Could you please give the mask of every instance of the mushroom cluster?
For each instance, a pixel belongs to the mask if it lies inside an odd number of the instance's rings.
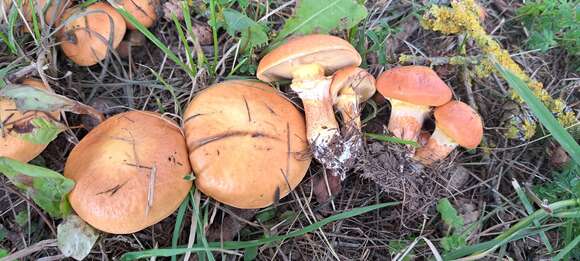
[[[62,19],[63,26],[62,30],[58,32],[57,36],[62,48],[64,54],[75,63],[81,66],[91,66],[100,62],[105,59],[110,51],[118,48],[122,41],[127,30],[135,30],[136,28],[132,23],[127,20],[112,6],[105,2],[97,2],[87,6],[81,5],[75,6],[65,10]],[[135,20],[145,27],[151,27],[155,22],[157,18],[156,9],[159,4],[157,0],[121,0],[118,5],[121,7],[135,18]]]
[[[466,104],[458,101],[452,101],[451,89],[430,67],[420,66],[403,66],[388,70],[381,74],[377,81],[378,92],[386,98],[391,104],[391,113],[387,129],[397,138],[413,141],[418,141],[421,147],[416,150],[413,158],[424,165],[430,165],[444,158],[459,145],[472,150],[480,143],[483,136],[483,126],[481,118],[478,113]],[[430,114],[433,107],[436,127],[432,135],[425,134],[421,129],[424,121]]]
[[[303,104],[306,118],[307,138],[312,154],[325,168],[331,170],[333,174],[344,178],[344,174],[352,165],[362,145],[360,130],[361,123],[359,117],[360,111],[359,104],[373,95],[375,88],[375,80],[370,74],[358,67],[362,61],[361,56],[349,42],[335,36],[315,34],[292,38],[264,56],[258,65],[257,78],[266,82],[274,82],[286,79],[292,79],[291,89],[298,94]],[[344,122],[351,127],[342,132],[335,115],[334,105],[341,114]],[[344,135],[353,129],[359,129],[358,138],[352,139]]]

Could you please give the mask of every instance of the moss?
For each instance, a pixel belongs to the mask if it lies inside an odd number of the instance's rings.
[[[433,5],[430,9],[424,16],[421,23],[424,28],[450,35],[455,34],[465,34],[473,40],[483,52],[484,56],[482,63],[475,67],[475,72],[476,76],[482,78],[488,76],[496,70],[493,64],[493,59],[526,82],[535,95],[544,103],[548,109],[554,113],[560,122],[566,127],[575,124],[577,121],[573,112],[563,112],[567,107],[565,102],[560,99],[555,99],[550,96],[548,92],[543,89],[543,84],[529,77],[526,73],[510,56],[509,52],[503,49],[485,30],[481,25],[481,7],[473,0],[454,0],[451,4],[451,8]],[[526,120],[513,128],[508,128],[507,136],[518,136],[515,132],[523,131],[522,135],[528,138],[532,137],[535,130],[535,123]],[[516,94],[512,92],[512,98],[519,103],[523,103],[523,100]]]

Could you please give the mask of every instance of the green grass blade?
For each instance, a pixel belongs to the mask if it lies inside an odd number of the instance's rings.
[[[186,197],[181,204],[178,210],[178,212],[173,232],[171,245],[174,249],[177,245],[179,238],[182,224],[184,219],[185,213],[186,210],[189,203],[189,197]],[[177,261],[176,256],[172,256],[171,259],[173,261]]]
[[[541,124],[545,126],[555,139],[559,142],[563,149],[567,151],[576,163],[580,164],[580,146],[567,131],[563,128],[552,114],[531,91],[525,82],[508,70],[497,63],[495,63],[496,68],[508,83],[510,87],[514,89],[519,96],[524,100],[531,110],[539,120]]]
[[[201,241],[201,245],[205,248],[205,254],[210,261],[215,261],[208,244],[207,239],[204,232],[205,232],[204,225],[202,224],[206,224],[208,219],[208,210],[206,207],[203,216],[203,223],[201,216],[199,207],[194,199],[194,194],[196,189],[195,187],[190,191],[191,203],[193,211],[193,215],[197,216],[196,220],[197,230],[196,228],[197,236],[198,240]],[[202,260],[205,260],[204,256],[200,254],[199,258]],[[195,224],[190,224],[193,225]]]
[[[190,59],[194,58],[192,56],[191,48],[188,43],[187,39],[184,32],[183,31],[182,27],[175,14],[172,14],[171,17],[176,27],[180,41],[181,41],[185,49],[187,62],[188,62],[190,70],[193,72],[195,71],[192,60]],[[187,5],[184,2],[183,5]]]
[[[372,211],[399,204],[399,202],[389,202],[365,207],[355,208],[326,218],[303,228],[284,235],[279,235],[261,239],[237,242],[230,241],[221,243],[222,242],[213,242],[208,244],[208,247],[205,247],[201,244],[196,244],[191,248],[154,249],[136,252],[131,252],[124,254],[120,259],[125,261],[157,256],[168,256],[182,254],[189,252],[214,251],[240,249],[255,247],[267,244],[274,242],[296,237],[312,232],[330,223],[360,215]]]
[[[554,261],[558,261],[564,258],[569,253],[573,250],[574,250],[576,246],[580,244],[580,235],[577,235],[575,239],[564,247],[552,260]]]
[[[419,145],[417,142],[413,141],[400,139],[400,138],[383,135],[370,133],[365,133],[366,136],[376,140],[393,143],[396,143],[405,145],[409,145],[418,149]]]
[[[109,1],[121,15],[133,25],[154,44],[166,54],[168,58],[174,62],[190,75],[191,77],[195,77],[195,73],[184,63],[180,60],[176,54],[172,51],[160,40],[152,33],[145,27],[137,21],[135,17],[117,5],[115,5]]]
[[[217,69],[218,58],[219,54],[218,42],[217,31],[218,31],[217,24],[217,16],[215,8],[216,2],[215,0],[210,0],[210,25],[212,29],[213,45],[214,52],[213,56],[212,73],[215,73]]]
[[[524,206],[528,215],[529,215],[533,214],[534,210],[534,209],[525,193],[517,181],[515,179],[512,181],[512,185],[514,188],[518,197]],[[548,251],[548,253],[552,253],[553,252],[553,248],[548,239],[547,235],[543,232],[540,232],[540,237],[546,247]],[[538,230],[541,226],[538,220],[534,220],[533,223]]]

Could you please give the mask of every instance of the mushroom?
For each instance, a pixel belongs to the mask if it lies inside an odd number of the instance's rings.
[[[50,26],[57,25],[60,23],[60,19],[64,13],[66,9],[70,6],[71,0],[37,0],[33,1],[38,6],[30,6],[30,0],[23,0],[22,4],[25,16],[28,21],[32,21],[32,14],[36,12],[36,8],[39,8],[44,14],[45,23]]]
[[[205,194],[222,203],[238,208],[247,209],[267,207],[291,192],[304,177],[311,161],[308,151],[304,118],[295,106],[277,91],[266,84],[255,81],[232,80],[220,83],[212,86],[199,93],[190,103],[184,115],[184,129],[190,153],[190,161],[196,177],[195,182],[197,188]]]
[[[19,112],[14,101],[5,97],[0,97],[0,122],[2,122],[0,141],[0,156],[5,156],[23,162],[27,162],[35,158],[46,148],[48,144],[38,144],[30,142],[24,139],[22,135],[33,131],[32,120],[39,118],[43,118],[49,120],[56,120],[60,119],[60,112],[45,113],[37,111]],[[20,84],[42,89],[49,89],[40,80],[34,79],[26,79]]]
[[[126,30],[126,24],[122,17],[113,7],[106,3],[101,2],[97,2],[85,8],[79,6],[73,7],[65,11],[64,19],[74,18],[66,22],[62,33],[58,34],[64,54],[77,64],[83,66],[90,66],[96,64],[105,58],[110,48],[116,49],[122,40]]]
[[[303,102],[306,119],[308,141],[315,158],[322,163],[325,168],[332,169],[339,169],[341,164],[337,159],[335,147],[340,145],[340,135],[337,122],[335,118],[332,106],[332,97],[330,91],[331,77],[326,77],[327,74],[331,74],[339,69],[350,66],[358,66],[361,62],[361,57],[351,44],[344,40],[334,36],[317,34],[292,38],[263,57],[259,64],[257,71],[258,79],[269,82],[292,78],[291,88],[296,92]]]
[[[135,17],[138,22],[142,25],[147,28],[151,27],[155,22],[157,18],[156,10],[159,4],[158,0],[121,0],[121,6],[129,13]],[[126,20],[127,29],[135,30],[136,28],[130,21]]]
[[[373,96],[376,90],[375,83],[375,78],[364,69],[355,66],[351,66],[339,70],[334,73],[330,89],[336,109],[341,113],[343,121],[346,123],[352,123],[360,131],[361,127],[360,112],[359,104],[364,102]]]
[[[450,101],[452,96],[451,90],[438,76],[432,69],[424,66],[404,66],[391,69],[381,74],[377,80],[377,86],[378,92],[388,99],[391,105],[391,114],[388,126],[388,130],[396,137],[407,140],[416,141],[422,126],[424,120],[428,115],[432,106],[440,106]]]
[[[465,148],[470,149],[476,148],[482,139],[483,133],[483,126],[482,121],[478,113],[472,109],[469,105],[458,101],[452,101],[444,105],[435,109],[434,115],[436,123],[436,127],[434,132],[429,139],[426,145],[416,150],[414,158],[425,165],[429,165],[439,160],[443,159],[455,148],[459,145]]]
[[[87,134],[71,152],[65,166],[64,175],[76,182],[75,186],[69,195],[69,200],[72,207],[81,218],[95,228],[105,232],[116,234],[126,234],[136,232],[156,223],[165,218],[175,211],[191,189],[192,182],[186,179],[191,172],[185,139],[178,125],[156,113],[141,111],[132,111],[115,115],[103,122]]]

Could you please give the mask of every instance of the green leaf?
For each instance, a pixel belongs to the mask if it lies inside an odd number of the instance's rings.
[[[188,252],[220,251],[226,249],[243,249],[251,247],[255,247],[296,237],[312,232],[330,223],[363,214],[375,210],[399,204],[398,202],[388,202],[365,207],[356,208],[328,217],[301,229],[290,232],[286,234],[268,237],[268,238],[246,241],[237,241],[215,242],[208,243],[205,247],[203,243],[198,243],[189,248],[154,249],[136,252],[125,253],[120,260],[125,261],[157,256],[163,256],[163,257],[182,254]]]
[[[257,247],[250,247],[245,249],[244,254],[243,260],[246,261],[250,261],[255,260],[258,254],[258,250]]]
[[[32,132],[24,134],[23,138],[28,141],[35,144],[47,144],[54,140],[63,129],[58,126],[51,121],[43,118],[34,118],[31,122],[34,127]]]
[[[102,114],[93,108],[73,100],[61,95],[56,94],[48,90],[25,85],[9,84],[0,91],[0,97],[7,97],[14,100],[19,111],[42,111],[46,112],[67,111],[79,114],[88,114],[100,120],[104,119]]]
[[[62,254],[67,257],[72,257],[77,260],[82,260],[88,255],[99,236],[98,231],[89,225],[76,215],[73,214],[68,216],[57,228],[57,245]]]
[[[20,227],[24,227],[28,222],[29,218],[28,212],[25,210],[21,210],[15,217],[15,221]]]
[[[227,32],[230,36],[236,37],[239,32],[241,35],[241,49],[246,51],[251,49],[255,47],[259,47],[265,45],[268,41],[267,28],[256,22],[250,18],[243,14],[235,10],[227,8],[222,13],[224,20],[224,25]]]
[[[578,164],[580,164],[580,146],[564,128],[559,123],[552,114],[533,93],[529,88],[525,82],[508,70],[496,62],[495,65],[496,68],[508,83],[510,87],[514,89],[518,95],[522,98],[542,124],[545,126],[555,139],[559,142],[563,149],[567,151],[573,160]]]
[[[456,230],[460,230],[463,228],[464,222],[463,218],[462,217],[458,215],[458,213],[447,198],[443,198],[438,201],[436,209],[440,213],[441,217],[446,224],[450,227]]]
[[[441,245],[445,251],[446,252],[448,252],[467,246],[465,237],[458,235],[452,235],[442,238],[441,243]]]
[[[0,172],[4,174],[15,186],[25,191],[30,195],[34,202],[44,210],[51,216],[55,218],[62,218],[69,214],[71,209],[67,199],[67,195],[72,189],[75,182],[54,171],[45,168],[24,163],[5,157],[0,157]]]
[[[406,145],[409,145],[415,148],[419,148],[419,144],[417,142],[409,140],[405,140],[395,137],[377,134],[369,133],[365,133],[365,135],[373,139],[386,142],[395,143]]]
[[[303,0],[298,1],[294,16],[287,20],[283,28],[278,35],[275,41],[275,43],[291,35],[298,34],[323,33],[328,33],[333,30],[338,29],[338,30],[349,29],[357,24],[367,16],[367,11],[365,7],[357,1],[353,0]]]
[[[5,257],[9,255],[9,251],[5,249],[0,248],[0,258],[1,258]]]

